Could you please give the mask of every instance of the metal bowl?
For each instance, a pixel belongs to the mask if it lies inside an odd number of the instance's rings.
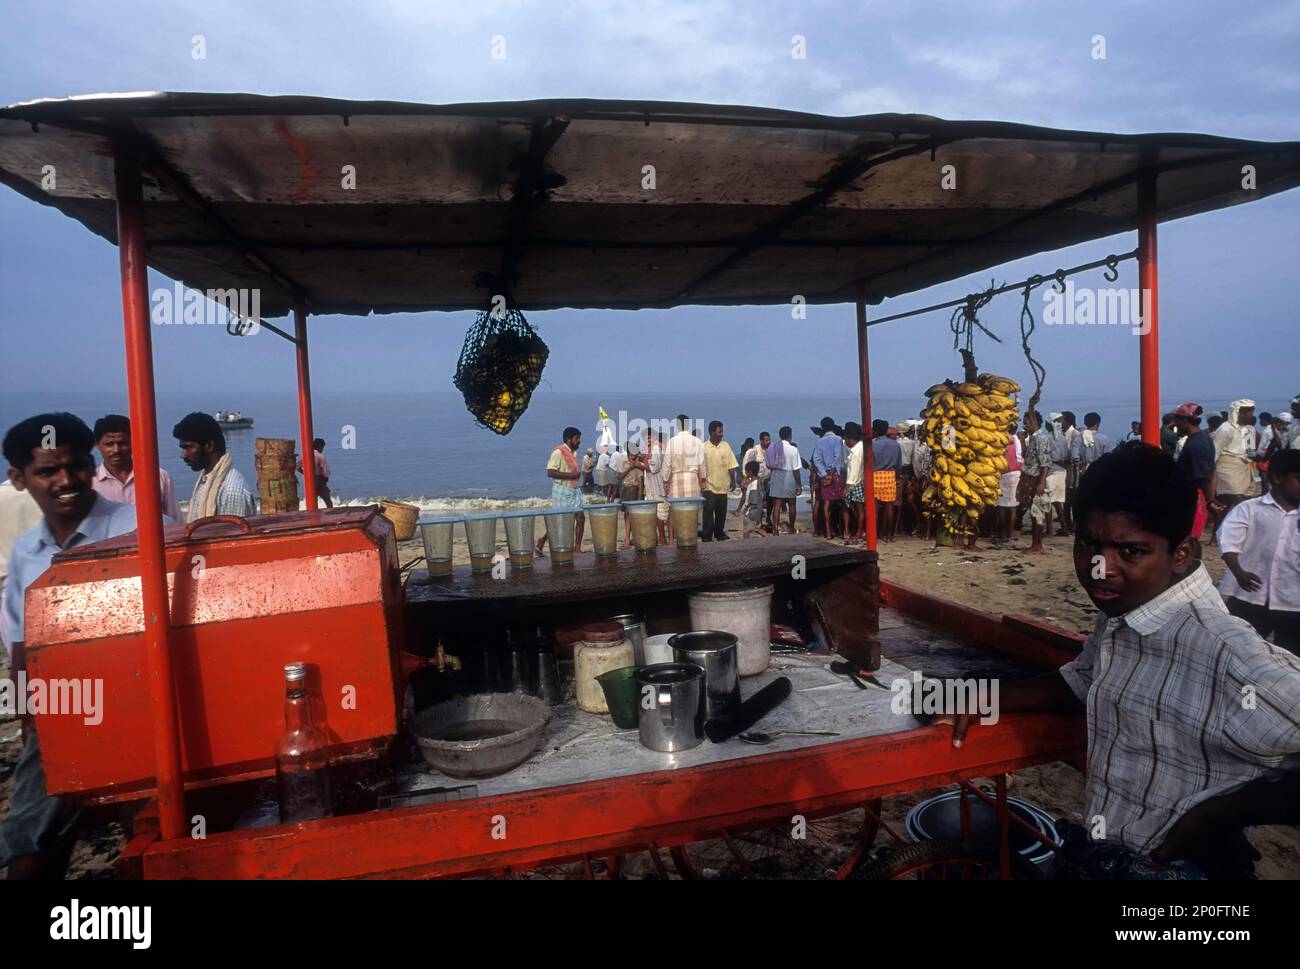
[[[960,795],[958,791],[949,791],[921,802],[911,809],[905,818],[905,828],[914,841],[937,840],[961,838]],[[977,844],[996,847],[999,843],[996,809],[974,795],[969,795],[971,814],[971,840]],[[1041,868],[1046,868],[1053,858],[1054,850],[1035,839],[1017,825],[1011,824],[1008,829],[1009,849]],[[1053,841],[1060,842],[1054,820],[1043,810],[1019,798],[1007,797],[1009,811]]]
[[[455,698],[422,711],[411,721],[410,728],[428,765],[435,770],[456,778],[482,778],[502,774],[520,765],[536,751],[551,717],[551,708],[540,699],[520,693],[491,693]]]

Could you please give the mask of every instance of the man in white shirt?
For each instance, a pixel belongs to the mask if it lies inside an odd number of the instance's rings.
[[[662,433],[648,431],[649,447],[644,478],[645,500],[654,500],[658,502],[656,511],[659,544],[668,544],[667,527],[669,512],[662,474],[664,461],[664,442]]]
[[[863,443],[861,425],[854,421],[846,421],[844,428],[844,440],[848,448],[846,458],[846,474],[847,502],[849,522],[847,537],[851,545],[866,543],[865,489],[864,484],[865,448]]]
[[[771,447],[771,437],[769,432],[764,431],[759,434],[758,444],[746,451],[741,463],[743,467],[747,467],[750,461],[757,461],[760,466],[758,478],[760,497],[763,507],[763,525],[770,529],[771,522],[770,518],[771,504],[768,485],[770,480],[771,470],[767,465],[766,458],[767,449]]]
[[[1227,514],[1217,536],[1226,571],[1218,587],[1230,613],[1248,621],[1264,639],[1272,632],[1275,643],[1300,656],[1300,451],[1289,449],[1277,452],[1270,461],[1268,472],[1270,491],[1261,497],[1240,502]]]
[[[683,414],[676,418],[678,430],[669,442],[665,451],[662,474],[668,498],[699,497],[704,483],[704,454],[702,441],[693,435],[690,429],[690,418]]]

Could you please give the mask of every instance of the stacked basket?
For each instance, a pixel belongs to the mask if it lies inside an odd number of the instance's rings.
[[[279,439],[257,438],[255,444],[255,463],[262,514],[297,510],[299,505],[298,487],[295,475],[295,442],[291,439]]]

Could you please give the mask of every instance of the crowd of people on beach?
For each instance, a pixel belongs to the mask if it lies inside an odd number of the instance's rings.
[[[779,428],[775,441],[768,430],[745,439],[738,452],[724,439],[724,423],[710,420],[706,437],[680,414],[669,433],[653,432],[581,452],[581,431],[568,427],[548,463],[553,503],[578,508],[584,498],[611,501],[658,500],[662,543],[672,540],[667,498],[703,497],[701,540],[727,541],[727,514],[740,517],[741,538],[797,534],[796,504],[806,494],[811,504],[812,534],[853,544],[866,543],[865,447],[871,445],[872,487],[879,541],[892,542],[900,536],[935,538],[935,526],[920,500],[930,480],[932,454],[920,420],[873,421],[869,437],[856,420],[836,421],[828,416],[810,430],[815,442],[807,452],[801,451],[789,426]],[[981,516],[978,536],[1004,546],[1029,523],[1031,554],[1044,553],[1043,536],[1073,534],[1072,501],[1081,474],[1118,443],[1142,440],[1140,422],[1134,421],[1119,442],[1103,431],[1099,413],[1085,413],[1081,426],[1071,410],[1043,415],[1035,409],[1009,431],[997,508]],[[1267,492],[1267,464],[1278,451],[1300,446],[1300,397],[1285,411],[1255,413],[1255,401],[1239,399],[1220,413],[1205,415],[1199,404],[1184,404],[1164,416],[1160,433],[1161,449],[1176,459],[1198,486],[1198,536],[1208,523],[1212,545],[1229,511],[1243,500]],[[728,510],[728,496],[739,493],[736,506]]]
[[[796,534],[796,503],[808,486],[813,535],[857,545],[867,543],[865,464],[867,440],[858,421],[826,418],[810,430],[816,441],[805,458],[788,426],[744,440],[739,456],[725,439],[722,421],[709,421],[705,439],[683,413],[674,422],[672,435],[653,432],[621,444],[610,442],[581,454],[581,430],[567,427],[547,466],[555,506],[581,508],[584,500],[658,501],[659,542],[673,541],[669,498],[703,498],[699,539],[705,542],[726,541],[728,513],[740,517],[741,539]],[[1300,584],[1300,552],[1275,554],[1279,528],[1260,525],[1278,512],[1293,516],[1297,496],[1287,497],[1292,466],[1300,460],[1300,399],[1296,397],[1285,412],[1255,414],[1256,402],[1243,398],[1207,418],[1201,404],[1185,403],[1163,416],[1159,448],[1196,487],[1196,507],[1191,533],[1197,540],[1219,545],[1227,571],[1220,588],[1232,611],[1294,650],[1300,650],[1300,603],[1286,605],[1300,590],[1276,588]],[[1044,536],[1073,536],[1077,526],[1073,513],[1078,486],[1090,467],[1120,444],[1141,443],[1143,430],[1136,420],[1119,443],[1102,431],[1100,414],[1087,412],[1080,429],[1075,413],[1027,411],[1008,435],[998,504],[981,516],[977,534],[948,540],[971,550],[981,536],[1002,547],[1028,524],[1031,539],[1025,554],[1045,554]],[[921,504],[934,458],[920,420],[873,421],[870,435],[872,487],[879,542],[893,542],[901,535],[937,539],[933,518]],[[1297,559],[1275,579],[1251,568],[1288,555]],[[625,516],[625,547],[631,543],[630,516]],[[728,507],[729,494],[740,492],[734,510]],[[581,543],[582,515],[578,517],[577,538]]]

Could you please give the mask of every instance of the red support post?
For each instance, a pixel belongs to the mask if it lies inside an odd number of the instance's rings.
[[[130,148],[119,142],[114,149],[118,237],[129,405],[131,422],[139,554],[145,631],[146,667],[153,725],[159,819],[162,839],[182,838],[186,830],[179,733],[169,636],[169,604],[164,544],[155,399],[144,230],[142,186],[138,159]]]
[[[1160,446],[1161,415],[1159,377],[1157,220],[1156,170],[1152,167],[1142,172],[1137,184],[1138,202],[1138,251],[1141,323],[1139,341],[1140,369],[1140,415],[1142,439],[1144,444]]]
[[[856,302],[859,370],[864,457],[863,476],[867,549],[874,551],[877,547],[877,522],[874,489],[874,472],[872,438],[872,419],[870,389],[865,292],[859,287]]]
[[[305,501],[305,509],[313,512],[317,507],[317,485],[313,443],[314,439],[311,398],[306,311],[300,302],[296,302],[294,308],[300,432]]]

